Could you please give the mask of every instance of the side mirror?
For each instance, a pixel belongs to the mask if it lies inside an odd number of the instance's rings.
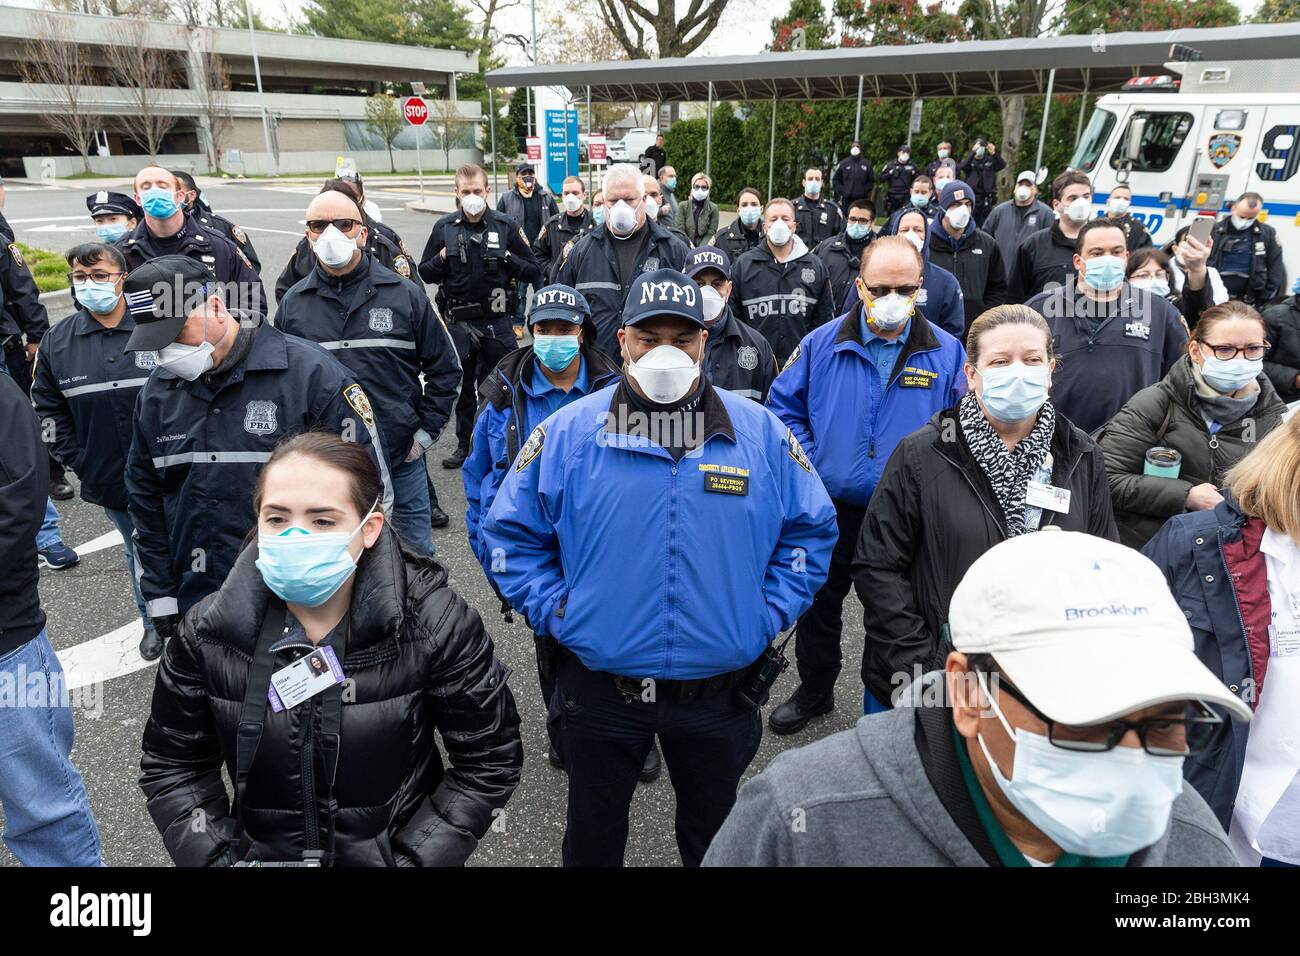
[[[1138,114],[1132,120],[1129,127],[1123,160],[1127,163],[1132,164],[1140,162],[1141,158],[1141,147],[1147,123],[1147,117]]]

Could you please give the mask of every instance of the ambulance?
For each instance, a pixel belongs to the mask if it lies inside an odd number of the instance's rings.
[[[1121,92],[1100,97],[1070,164],[1091,177],[1096,213],[1103,216],[1110,190],[1123,182],[1133,189],[1132,215],[1144,223],[1158,245],[1171,240],[1178,229],[1200,216],[1224,216],[1240,194],[1253,191],[1263,197],[1262,219],[1276,230],[1287,269],[1287,293],[1300,272],[1300,59],[1238,62],[1169,62],[1164,67],[1176,76],[1137,77],[1128,82]]]

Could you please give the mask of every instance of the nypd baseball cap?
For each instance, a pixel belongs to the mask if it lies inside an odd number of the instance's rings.
[[[702,328],[706,328],[700,291],[695,282],[681,272],[670,269],[660,269],[647,273],[642,273],[633,281],[625,301],[622,323],[624,327],[661,317],[674,317],[686,320]]]
[[[86,204],[91,216],[108,215],[125,215],[139,220],[143,219],[143,211],[131,196],[123,193],[110,191],[98,191],[86,197]]]
[[[1036,184],[1037,180],[1036,173],[1032,170],[1024,170],[1018,174],[1015,181],[1017,184],[1023,181],[1028,181],[1031,185]]]
[[[945,210],[955,203],[963,201],[974,203],[975,193],[969,185],[960,180],[953,180],[944,186],[939,198],[939,208]]]
[[[1158,704],[1189,700],[1218,705],[1240,720],[1250,720],[1251,710],[1194,655],[1192,632],[1161,571],[1140,552],[1102,538],[1052,527],[999,542],[972,564],[954,592],[949,609],[949,629],[953,646],[958,652],[991,654],[1009,681],[1044,715],[1063,724],[1087,725],[1105,722]]]
[[[722,249],[712,246],[702,246],[692,250],[686,261],[683,271],[687,277],[693,278],[699,273],[710,269],[721,273],[724,279],[730,279],[731,261],[727,253]]]
[[[156,258],[129,272],[123,283],[123,296],[135,327],[125,347],[125,351],[154,351],[173,343],[183,327],[189,313],[199,306],[209,294],[219,288],[210,271],[202,263],[183,255],[170,255]]]
[[[573,288],[562,284],[553,284],[540,289],[534,294],[527,318],[527,323],[530,327],[537,322],[559,320],[582,326],[591,313],[589,304],[583,295]]]

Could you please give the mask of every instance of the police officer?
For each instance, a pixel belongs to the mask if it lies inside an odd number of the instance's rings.
[[[269,306],[260,277],[241,249],[219,234],[208,229],[186,214],[182,206],[183,191],[179,182],[171,172],[159,166],[149,165],[140,170],[135,177],[135,200],[144,211],[144,218],[137,227],[118,243],[130,271],[159,256],[183,255],[203,265],[211,278],[223,284],[231,306],[242,311],[253,311],[265,314]]]
[[[628,374],[623,379],[558,411],[532,431],[502,483],[482,530],[488,548],[502,555],[494,580],[535,631],[553,636],[561,648],[556,693],[563,718],[560,742],[570,784],[563,861],[570,866],[619,865],[623,862],[630,802],[645,757],[658,735],[677,796],[676,838],[684,865],[696,866],[734,801],[736,786],[757,751],[762,729],[757,704],[767,686],[755,680],[778,633],[792,625],[820,585],[835,536],[833,507],[802,449],[773,415],[756,403],[710,385],[699,369],[708,336],[698,287],[679,272],[664,269],[640,275],[631,285],[618,338]],[[725,565],[727,585],[719,586],[719,568]]]
[[[1275,229],[1257,218],[1263,210],[1263,199],[1258,193],[1246,192],[1232,206],[1229,216],[1216,222],[1211,233],[1212,244],[1208,266],[1218,270],[1230,297],[1262,309],[1284,292],[1286,273]]]
[[[563,180],[561,202],[564,210],[547,220],[533,244],[533,251],[545,276],[552,276],[559,266],[566,246],[572,243],[596,226],[591,213],[584,204],[585,187],[581,177],[571,176]]]
[[[461,468],[467,504],[466,527],[469,543],[493,589],[500,595],[492,574],[497,561],[481,534],[481,526],[505,477],[514,464],[524,439],[552,413],[614,382],[621,373],[620,367],[594,346],[595,332],[586,298],[567,286],[549,285],[535,293],[527,319],[533,343],[506,356],[479,388],[480,405],[469,456]],[[561,712],[554,695],[558,645],[544,630],[536,635],[535,645],[542,696],[548,710],[547,731],[550,738],[549,760],[558,770],[564,767],[558,744]],[[652,750],[646,761],[655,760],[655,767],[643,768],[643,780],[648,769],[658,774],[657,754]],[[508,612],[511,606],[502,598],[503,611]]]
[[[857,200],[850,205],[844,230],[838,235],[824,241],[813,252],[821,260],[827,269],[831,290],[832,312],[839,313],[859,273],[862,252],[875,237],[874,227],[875,209],[870,200]]]
[[[746,186],[739,192],[737,200],[737,218],[729,225],[718,231],[713,239],[712,245],[723,250],[733,262],[746,252],[763,242],[762,219],[763,196],[755,189]]]
[[[909,203],[912,184],[918,174],[918,169],[911,159],[910,147],[904,143],[897,149],[895,158],[890,160],[881,171],[881,182],[886,188],[886,216],[891,215],[896,211]]]
[[[951,155],[951,143],[945,140],[939,143],[936,150],[936,158],[928,163],[924,172],[932,181],[937,170],[944,161],[950,159]]]
[[[93,242],[73,247],[66,255],[80,311],[52,326],[38,351],[31,397],[42,424],[42,435],[53,458],[80,477],[80,495],[85,502],[100,505],[125,542],[128,576],[145,632],[141,647],[148,649],[158,644],[137,581],[132,519],[129,514],[124,472],[134,430],[134,409],[137,396],[156,364],[156,355],[151,351],[124,353],[124,347],[135,327],[121,294],[127,266],[119,250],[106,243]]]
[[[320,193],[335,192],[347,197],[361,209],[365,236],[364,243],[366,253],[379,263],[404,278],[413,280],[423,290],[423,283],[419,281],[413,259],[370,218],[358,198],[359,194],[351,181],[342,178],[326,181]],[[298,282],[313,272],[317,261],[308,237],[304,236],[298,243],[293,255],[278,278],[275,287],[277,302]]]
[[[182,203],[183,210],[205,227],[220,234],[242,251],[256,272],[260,274],[261,264],[252,243],[243,229],[229,220],[215,213],[208,204],[205,196],[189,173],[181,170],[170,170],[181,186],[184,196]]]
[[[174,634],[179,614],[221,586],[255,520],[251,504],[256,475],[280,439],[303,430],[324,429],[366,445],[375,457],[385,488],[382,506],[392,508],[391,479],[368,398],[351,373],[317,345],[283,334],[257,313],[230,310],[206,266],[184,255],[160,257],[129,272],[123,289],[128,309],[136,326],[125,346],[128,352],[157,352],[157,368],[137,396],[135,430],[127,461],[126,484],[141,576],[140,587],[159,640],[140,650],[150,660],[162,653],[162,641]]]
[[[840,320],[817,328],[805,336],[773,385],[767,405],[805,447],[836,506],[839,534],[826,581],[797,628],[796,651],[800,684],[791,697],[771,712],[768,725],[779,734],[796,733],[814,717],[834,709],[833,688],[843,663],[840,644],[843,601],[852,586],[851,564],[867,504],[896,445],[939,411],[954,404],[965,390],[964,351],[957,339],[927,321],[914,305],[924,282],[922,254],[903,237],[886,236],[873,241],[864,251],[855,304]]]
[[[765,242],[738,259],[732,269],[733,294],[738,302],[738,315],[769,341],[779,364],[783,364],[803,336],[812,329],[832,319],[835,313],[826,266],[811,251],[797,233],[793,205],[788,199],[771,199],[764,208]]]
[[[86,204],[95,227],[96,234],[103,243],[115,243],[134,230],[143,219],[144,215],[138,204],[127,194],[110,191],[98,191],[86,197]]]
[[[1133,191],[1127,184],[1117,184],[1111,190],[1106,202],[1106,217],[1108,221],[1118,226],[1125,232],[1128,250],[1131,254],[1141,248],[1152,245],[1152,239],[1144,224],[1132,216],[1129,211],[1132,203]]]
[[[928,219],[932,219],[936,216],[938,194],[935,190],[933,181],[928,175],[920,174],[912,180],[909,197],[910,206],[924,213]]]
[[[391,522],[405,544],[418,553],[434,555],[431,530],[432,510],[424,455],[449,420],[462,374],[454,346],[423,289],[387,268],[365,252],[366,229],[360,207],[342,192],[326,191],[314,198],[306,211],[306,236],[316,261],[315,269],[279,301],[274,323],[280,331],[316,342],[332,353],[351,373],[369,396],[387,456],[395,499]]]
[[[1130,286],[1126,280],[1127,238],[1120,227],[1102,218],[1089,220],[1078,233],[1074,260],[1075,274],[1066,285],[1039,293],[1026,303],[1046,318],[1053,332],[1053,349],[1059,363],[1052,380],[1052,401],[1058,411],[1083,430],[1091,433],[1103,425],[1137,392],[1161,380],[1187,349],[1188,330],[1176,307],[1164,297]]]
[[[507,215],[487,208],[488,177],[481,167],[468,163],[459,168],[454,181],[459,208],[435,222],[417,270],[424,281],[439,284],[436,301],[450,330],[462,367],[462,382],[456,406],[457,451],[442,461],[443,468],[460,468],[468,454],[473,425],[477,387],[502,357],[517,346],[510,318],[519,306],[512,282],[521,286],[541,282],[541,271],[523,230]]]
[[[1004,264],[996,241],[973,223],[975,194],[965,182],[957,181],[946,186],[936,206],[938,214],[929,225],[929,257],[932,264],[953,274],[960,283],[966,330],[981,313],[1006,301],[1007,289]]]
[[[845,214],[833,201],[822,197],[823,175],[820,169],[810,168],[805,171],[803,183],[804,193],[793,201],[798,233],[811,248],[838,233],[841,229]]]
[[[647,218],[644,177],[637,168],[628,164],[615,164],[605,173],[602,190],[605,200],[605,220],[603,225],[591,231],[570,248],[556,274],[557,281],[581,291],[591,307],[593,322],[597,329],[597,347],[612,357],[619,354],[618,335],[624,302],[633,280],[641,273],[664,268],[679,270],[684,266],[689,249],[686,243],[652,219]]]
[[[871,198],[875,183],[875,175],[871,162],[862,153],[860,141],[854,141],[851,146],[849,155],[839,163],[832,177],[832,186],[842,210],[846,216],[849,208],[854,200]]]
[[[958,174],[976,193],[975,212],[976,226],[982,225],[997,201],[997,174],[1007,166],[1006,161],[1002,156],[997,154],[996,145],[981,136],[975,140],[970,153],[963,159],[958,168]]]
[[[1008,284],[1008,301],[1014,303],[1026,302],[1045,290],[1063,287],[1070,282],[1077,269],[1074,262],[1077,239],[1082,229],[1092,216],[1092,184],[1085,174],[1071,169],[1056,176],[1052,183],[1053,209],[1057,215],[1056,221],[1029,234],[1022,240],[1010,269]]]
[[[700,287],[708,336],[703,367],[709,381],[715,386],[761,403],[766,401],[768,390],[778,370],[771,346],[762,335],[736,317],[730,305],[732,288],[730,259],[724,251],[716,247],[704,246],[693,250],[683,272]]]
[[[359,171],[351,168],[346,168],[339,171],[336,180],[327,180],[326,184],[333,182],[341,182],[352,191],[368,223],[368,231],[373,234],[384,237],[396,248],[397,252],[409,262],[413,270],[416,259],[394,228],[382,222],[382,213],[377,204],[366,196],[363,177]],[[400,269],[393,267],[401,274]],[[413,275],[403,277],[414,278]]]

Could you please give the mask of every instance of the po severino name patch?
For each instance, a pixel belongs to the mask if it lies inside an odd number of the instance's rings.
[[[526,467],[541,453],[544,442],[545,434],[543,427],[539,425],[533,430],[520,450],[515,467],[515,472],[520,472]]]

